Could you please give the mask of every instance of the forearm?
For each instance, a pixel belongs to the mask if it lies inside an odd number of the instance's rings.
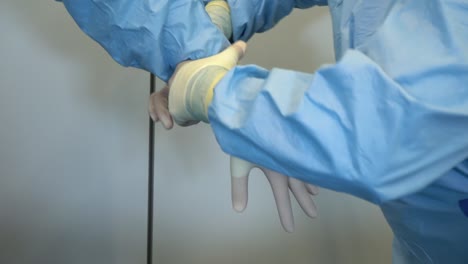
[[[107,1],[85,0],[76,1],[72,0],[62,0],[67,9],[82,30],[93,39],[100,43],[113,58],[122,65],[140,68],[154,73],[163,80],[168,80],[178,63],[189,59],[194,60],[213,55],[218,53],[229,45],[227,40],[211,21],[204,9],[204,4],[199,1],[165,0],[133,0]]]
[[[468,90],[457,89],[458,85],[468,82],[467,76],[460,77],[455,73],[450,82],[424,80],[427,86],[423,92],[429,94],[439,89],[450,89],[444,98],[430,99],[408,86],[403,86],[390,78],[373,62],[359,51],[348,52],[338,64],[320,69],[315,75],[276,69],[270,72],[256,67],[236,67],[216,86],[214,99],[209,110],[209,120],[219,143],[225,152],[285,174],[328,188],[348,193],[376,203],[381,203],[416,191],[428,185],[468,156]]]

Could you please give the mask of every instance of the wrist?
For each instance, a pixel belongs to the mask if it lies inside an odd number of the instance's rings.
[[[239,41],[232,45],[222,52],[216,55],[195,61],[190,61],[182,63],[177,67],[173,77],[169,81],[170,92],[168,97],[169,101],[168,104],[170,113],[176,123],[183,126],[184,125],[200,121],[208,122],[208,109],[213,97],[213,91],[216,86],[227,73],[231,69],[236,66],[238,62],[245,53],[246,46],[245,42]]]
[[[227,39],[231,40],[232,36],[232,28],[231,15],[230,8],[228,4],[225,0],[216,0],[208,3],[205,7],[205,9],[210,17],[212,22],[223,32]]]
[[[203,69],[198,73],[196,75],[191,86],[190,96],[188,97],[186,102],[189,106],[189,110],[192,114],[192,117],[196,120],[200,120],[204,122],[209,123],[208,116],[208,108],[212,101],[215,87],[221,80],[225,76],[228,71],[226,68],[219,66],[212,65],[214,66],[209,66]]]

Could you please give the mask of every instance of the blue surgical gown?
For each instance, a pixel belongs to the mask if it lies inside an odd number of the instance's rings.
[[[139,68],[152,72],[165,82],[169,79],[178,63],[187,59],[195,60],[215,54],[227,47],[230,43],[211,21],[204,9],[205,4],[201,1],[185,0],[119,0],[115,1],[103,0],[58,0],[63,2],[68,11],[82,30],[104,47],[109,54],[121,65]]]
[[[336,64],[322,67],[313,74],[280,69],[266,70],[256,66],[240,66],[230,71],[216,88],[214,98],[209,110],[209,118],[216,138],[225,152],[308,182],[363,198],[380,206],[394,233],[394,263],[468,263],[468,2],[464,0],[328,0],[228,0],[232,12],[233,40],[248,40],[254,33],[268,30],[295,7],[305,8],[317,5],[328,5],[333,19]],[[220,33],[208,23],[200,1],[156,0],[113,1],[83,0],[78,1],[64,0],[69,11],[83,30],[102,45],[120,64],[147,69],[166,81],[179,61],[216,54],[227,45]]]
[[[394,263],[468,263],[468,222],[466,203],[468,193],[468,0],[393,1],[381,0],[329,0],[328,4],[332,15],[337,63],[321,68],[313,74],[281,69],[266,70],[255,66],[240,66],[231,71],[216,88],[214,98],[209,110],[209,118],[218,142],[225,152],[308,182],[363,198],[380,206],[395,235],[394,244]]]
[[[88,35],[97,42],[121,65],[140,68],[151,72],[166,82],[172,75],[178,63],[187,60],[195,60],[216,54],[228,47],[229,42],[222,33],[211,21],[204,8],[205,4],[211,0],[62,0],[56,0],[63,3],[70,14],[81,29]],[[231,9],[237,14],[233,20],[234,25],[233,40],[247,40],[256,32],[262,32],[271,28],[282,18],[289,14],[294,7],[305,8],[325,1],[321,0],[265,0],[233,0],[229,2]]]

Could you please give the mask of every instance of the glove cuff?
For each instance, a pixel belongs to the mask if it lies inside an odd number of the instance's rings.
[[[209,123],[208,116],[208,108],[213,98],[214,89],[221,79],[225,76],[228,71],[226,68],[217,65],[213,65],[204,68],[197,73],[194,77],[189,89],[189,96],[186,97],[186,105],[188,106],[188,110],[191,114],[194,120],[200,120],[204,122]]]

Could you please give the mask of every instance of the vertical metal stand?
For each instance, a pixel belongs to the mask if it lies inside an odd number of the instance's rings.
[[[149,144],[148,167],[148,201],[147,224],[147,264],[152,264],[152,259],[153,237],[153,209],[154,187],[154,123],[150,116],[149,121]],[[150,96],[155,90],[155,76],[151,73],[150,80]]]

